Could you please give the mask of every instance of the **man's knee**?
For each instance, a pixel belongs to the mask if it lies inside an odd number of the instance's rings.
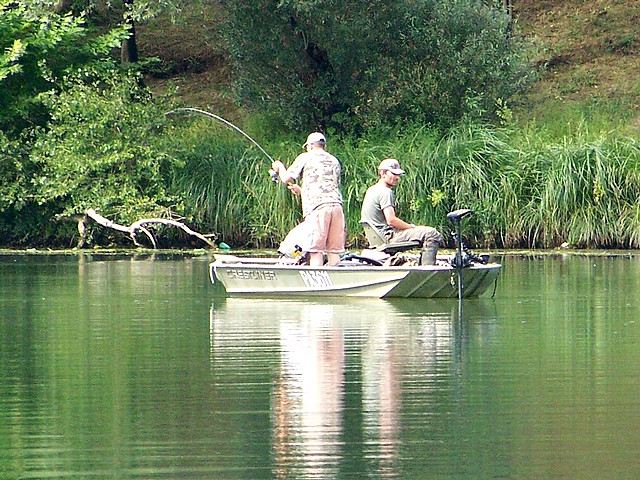
[[[423,244],[425,247],[430,243],[436,243],[440,245],[444,244],[444,238],[440,232],[436,229],[432,227],[423,227],[423,234],[422,236]]]

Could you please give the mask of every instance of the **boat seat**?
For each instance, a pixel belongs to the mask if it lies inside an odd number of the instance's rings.
[[[369,244],[370,249],[381,251],[390,255],[399,252],[419,248],[421,247],[421,242],[417,241],[396,242],[388,243],[386,239],[379,230],[368,221],[361,221],[360,223],[364,230],[366,238]]]

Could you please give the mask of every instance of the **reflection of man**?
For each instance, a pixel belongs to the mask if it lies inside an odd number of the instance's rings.
[[[400,382],[399,360],[396,355],[397,346],[393,340],[393,332],[390,332],[386,320],[374,324],[362,352],[362,380],[363,396],[362,400],[363,408],[363,427],[366,442],[370,444],[372,450],[377,450],[378,472],[378,478],[397,478],[395,463],[397,461],[399,437]]]
[[[392,189],[397,183],[401,175],[405,173],[400,167],[399,161],[393,159],[384,159],[378,167],[378,182],[367,190],[362,204],[361,219],[370,223],[386,238],[388,243],[412,241],[418,241],[422,243],[421,265],[434,265],[438,248],[444,241],[443,237],[435,228],[427,226],[418,226],[408,223],[396,216],[394,194]]]
[[[310,304],[303,306],[300,323],[293,324],[286,322],[281,329],[281,346],[282,354],[281,375],[273,395],[274,449],[276,453],[275,478],[334,478],[338,475],[339,457],[339,447],[343,430],[342,420],[344,404],[344,343],[341,330],[331,325],[333,321],[333,305]],[[304,463],[300,466],[290,460],[301,454]]]

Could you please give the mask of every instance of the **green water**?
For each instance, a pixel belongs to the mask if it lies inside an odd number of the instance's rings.
[[[640,260],[633,256],[505,256],[495,298],[464,301],[461,312],[457,301],[303,300],[272,301],[221,297],[207,278],[207,256],[136,255],[0,255],[0,479],[93,478],[305,479],[309,478],[504,479],[635,479],[640,477],[640,284]]]

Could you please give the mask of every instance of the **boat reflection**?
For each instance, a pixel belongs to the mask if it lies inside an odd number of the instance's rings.
[[[424,378],[437,376],[440,368],[460,370],[461,347],[468,330],[458,317],[458,303],[454,301],[383,301],[379,300],[291,301],[260,299],[225,298],[212,306],[210,312],[210,344],[212,365],[232,349],[237,356],[267,348],[273,349],[278,358],[273,358],[275,374],[271,388],[271,411],[274,478],[336,478],[344,469],[345,416],[352,414],[362,415],[363,460],[383,478],[397,477],[398,449],[401,425],[399,418],[402,407],[401,393],[417,385],[424,389]]]

